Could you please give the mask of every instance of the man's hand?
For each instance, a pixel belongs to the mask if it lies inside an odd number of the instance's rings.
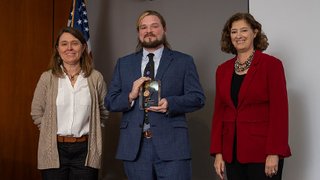
[[[168,103],[166,99],[164,98],[163,98],[159,101],[158,106],[152,106],[146,109],[149,111],[152,111],[157,112],[166,113],[168,109]]]
[[[147,81],[152,80],[148,77],[142,77],[140,78],[135,81],[134,81],[131,92],[129,94],[129,103],[130,103],[134,100],[139,96],[139,92],[140,88],[146,80]]]

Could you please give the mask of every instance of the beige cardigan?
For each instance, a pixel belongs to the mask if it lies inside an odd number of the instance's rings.
[[[58,78],[51,73],[51,69],[42,74],[35,90],[31,108],[31,115],[34,122],[40,128],[40,132],[38,148],[38,169],[59,168],[59,160],[56,135],[57,135],[57,112],[56,101],[58,90]],[[108,112],[104,106],[104,100],[106,93],[106,85],[100,72],[93,70],[91,74],[88,78],[88,84],[92,101],[91,108],[91,114],[88,147],[88,153],[86,159],[85,165],[94,168],[100,168],[101,164],[102,144],[101,124],[108,118]]]

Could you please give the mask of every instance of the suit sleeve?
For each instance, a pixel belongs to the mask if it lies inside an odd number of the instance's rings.
[[[184,79],[181,80],[184,82],[184,94],[179,96],[174,96],[166,97],[167,100],[169,105],[169,115],[183,114],[185,113],[192,112],[199,109],[204,106],[205,102],[205,97],[200,83],[198,74],[196,68],[196,67],[193,61],[193,58],[189,57],[191,59],[186,59],[186,66],[184,78]]]
[[[114,70],[112,79],[110,83],[107,95],[105,99],[105,103],[108,110],[114,112],[122,112],[130,110],[129,99],[128,101],[128,96],[130,92],[127,90],[122,89],[122,82],[120,70],[121,66],[120,64],[120,60],[118,60]]]

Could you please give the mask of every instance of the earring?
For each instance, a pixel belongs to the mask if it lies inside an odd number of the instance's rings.
[[[60,57],[59,55],[57,58],[58,65],[59,63],[59,66],[62,62],[61,58]]]

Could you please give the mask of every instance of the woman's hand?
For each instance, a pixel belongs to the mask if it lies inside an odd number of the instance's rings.
[[[268,155],[266,159],[265,168],[265,172],[266,176],[271,177],[274,175],[276,175],[278,170],[279,156],[277,155]]]
[[[217,174],[220,178],[222,180],[224,179],[224,175],[225,163],[224,161],[221,153],[215,155],[214,167]]]

